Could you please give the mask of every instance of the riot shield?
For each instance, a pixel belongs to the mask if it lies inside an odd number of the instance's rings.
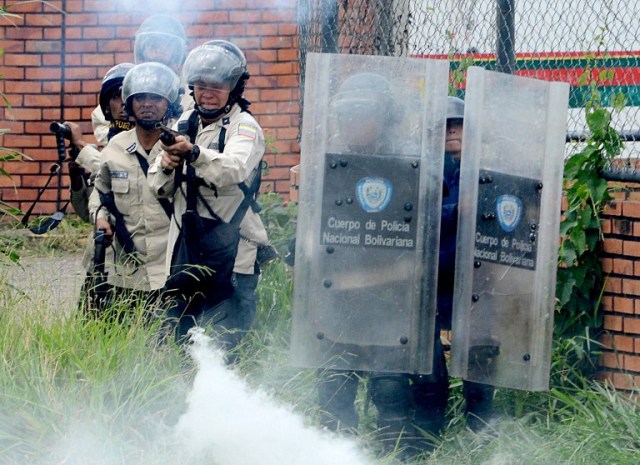
[[[436,284],[448,68],[448,61],[371,56],[309,54],[307,58],[302,140],[294,290],[291,359],[294,366],[392,372],[430,373],[432,367]]]
[[[468,73],[465,108],[455,283],[451,369],[452,374],[474,382],[527,390],[548,390],[561,205],[563,161],[569,86],[565,83],[553,83],[498,73],[472,67]]]

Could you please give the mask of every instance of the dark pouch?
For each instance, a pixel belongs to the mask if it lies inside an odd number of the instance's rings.
[[[164,289],[171,290],[179,289],[182,293],[199,290],[206,291],[214,289],[219,290],[221,294],[230,293],[232,289],[231,279],[240,237],[240,231],[238,226],[215,219],[201,217],[196,212],[188,210],[182,216],[182,226],[174,248],[171,261],[170,274]]]

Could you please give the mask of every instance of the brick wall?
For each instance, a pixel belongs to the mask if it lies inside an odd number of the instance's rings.
[[[4,56],[0,57],[1,72],[0,89],[8,98],[11,108],[0,102],[0,128],[8,128],[12,132],[0,137],[0,146],[16,149],[34,159],[27,162],[6,162],[2,167],[12,175],[11,181],[0,176],[0,199],[25,211],[45,181],[51,165],[57,158],[55,138],[49,131],[51,121],[67,120],[81,122],[85,133],[91,133],[90,114],[97,104],[101,78],[108,69],[117,63],[133,61],[132,38],[139,25],[151,14],[172,13],[186,28],[190,48],[213,38],[227,39],[235,43],[245,52],[252,77],[245,94],[253,103],[251,111],[264,129],[269,145],[265,159],[270,168],[263,184],[263,190],[287,193],[289,189],[289,168],[299,162],[298,132],[299,122],[299,75],[296,16],[296,0],[108,0],[79,0],[51,1],[48,6],[41,3],[20,3],[4,0],[1,4],[20,17],[11,20],[17,27],[0,19],[0,48],[4,48]],[[48,189],[35,213],[52,213],[55,209],[56,189]],[[65,200],[68,180],[65,175]]]
[[[621,192],[616,193],[616,200],[606,209],[603,221],[603,229],[605,234],[604,253],[602,260],[605,271],[608,275],[603,301],[603,308],[605,312],[604,325],[606,332],[602,342],[604,346],[600,364],[602,377],[609,380],[620,389],[630,390],[635,386],[640,388],[640,185],[624,187]]]

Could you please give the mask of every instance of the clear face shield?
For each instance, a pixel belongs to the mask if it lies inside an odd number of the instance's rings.
[[[157,32],[150,32],[146,33],[140,33],[136,35],[134,49],[134,58],[136,63],[153,62],[158,62],[170,67],[174,70],[178,70],[184,61],[186,52],[186,45],[182,39],[172,34],[161,33]]]
[[[330,123],[333,127],[329,134],[333,134],[330,145],[338,147],[365,147],[369,145],[373,146],[383,135],[382,131],[385,111],[390,111],[384,108],[384,104],[368,95],[362,90],[344,95],[338,94],[331,103],[329,117]]]
[[[217,88],[222,88],[221,83],[228,83],[231,89],[236,85],[243,72],[243,66],[239,59],[228,50],[222,47],[214,45],[204,45],[193,50],[188,56],[183,68],[183,76],[184,80],[188,85],[192,86],[197,83],[202,83],[208,87]]]

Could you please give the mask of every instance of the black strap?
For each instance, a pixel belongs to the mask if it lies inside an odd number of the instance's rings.
[[[256,196],[261,184],[261,161],[250,187],[243,182],[237,184],[244,194],[244,198],[228,224],[239,225],[244,217],[250,204],[256,213],[262,208],[256,203]],[[187,164],[186,171],[187,193],[186,197],[187,205],[187,210],[197,212],[197,201],[199,199],[213,218],[223,221],[213,210],[200,193],[198,188],[201,184],[195,174],[195,169],[189,164]],[[187,134],[192,143],[195,142],[198,128],[198,115],[196,111],[193,111],[187,121],[187,127],[182,126],[183,131],[179,125],[178,130]],[[221,154],[225,147],[227,128],[223,125],[220,130],[218,141],[218,150]]]
[[[162,207],[166,214],[169,219],[171,219],[173,212],[173,206],[169,200],[165,198],[156,198]],[[135,154],[140,166],[144,174],[147,178],[148,166],[149,168],[148,161],[142,156],[136,152]]]
[[[112,215],[115,221],[114,230],[115,234],[125,253],[130,254],[134,254],[136,251],[131,235],[127,229],[124,218],[117,208],[113,192],[104,193],[98,190],[101,205],[105,207]]]
[[[223,154],[224,150],[226,137],[226,132],[227,130],[225,126],[222,126],[219,134],[218,145],[218,151]]]

